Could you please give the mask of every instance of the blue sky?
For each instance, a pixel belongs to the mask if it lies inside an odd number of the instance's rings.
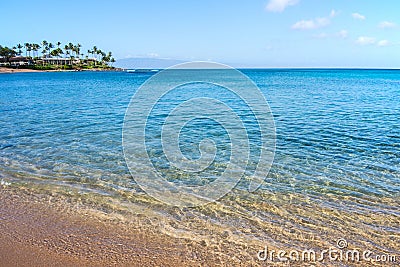
[[[43,40],[81,43],[85,51],[95,45],[106,51],[113,51],[116,59],[130,57],[153,57],[189,60],[209,60],[241,66],[256,67],[363,67],[400,68],[400,0],[337,0],[333,1],[313,0],[290,0],[240,1],[236,0],[170,1],[153,0],[149,1],[124,1],[120,0],[108,1],[26,1],[19,1],[5,1],[2,5],[0,44],[12,46],[24,42],[34,42],[39,43]]]

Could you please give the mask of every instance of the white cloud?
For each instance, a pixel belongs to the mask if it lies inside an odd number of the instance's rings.
[[[266,7],[266,10],[272,12],[280,12],[284,11],[287,7],[295,5],[300,1],[298,0],[270,0]]]
[[[324,27],[330,24],[331,18],[333,18],[337,14],[335,10],[332,10],[329,16],[327,17],[322,17],[309,20],[303,20],[299,21],[294,24],[293,24],[291,28],[297,30],[308,30],[320,28]]]
[[[361,36],[357,38],[356,43],[360,45],[370,45],[375,43],[376,42],[375,38],[371,37],[363,36]]]
[[[381,47],[382,47],[390,45],[390,42],[387,40],[381,40],[376,44]]]
[[[379,23],[378,27],[383,29],[392,28],[396,27],[396,24],[392,22],[386,21],[382,21],[384,22]]]
[[[292,29],[306,30],[307,29],[313,29],[318,28],[313,20],[301,20],[292,25]]]
[[[360,20],[364,20],[367,18],[365,16],[358,13],[353,13],[352,16],[354,19]]]
[[[348,31],[346,30],[343,30],[339,31],[336,35],[341,38],[344,39],[348,37]]]

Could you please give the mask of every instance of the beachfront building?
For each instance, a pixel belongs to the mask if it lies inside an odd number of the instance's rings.
[[[7,59],[3,57],[1,58],[0,59],[0,66],[13,66],[11,67],[25,66],[32,65],[33,63],[32,59],[28,57],[12,57],[7,60]]]
[[[48,65],[69,65],[78,64],[80,63],[80,59],[74,58],[43,58],[36,61],[36,63],[40,65],[41,64]]]
[[[6,58],[0,57],[0,66],[8,66],[8,60],[7,62]]]
[[[88,58],[89,59],[70,58],[63,58],[60,57],[56,58],[42,58],[35,61],[35,63],[41,65],[41,64],[46,65],[76,65],[80,64],[89,65],[95,65],[96,59]]]

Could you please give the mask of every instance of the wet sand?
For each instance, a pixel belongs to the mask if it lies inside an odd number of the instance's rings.
[[[24,190],[0,187],[0,266],[240,266],[247,265],[244,259],[235,258],[236,261],[232,260],[232,255],[217,255],[204,245],[193,243],[187,243],[184,239],[176,238],[149,230],[144,230],[119,220],[114,216],[74,205],[68,199],[34,194],[28,189]]]
[[[303,218],[318,218],[320,226],[315,225],[315,233],[305,229],[312,226],[309,221],[299,222],[300,230],[288,222],[274,221],[275,215],[266,221],[250,222],[246,223],[248,229],[241,229],[238,220],[236,227],[228,227],[209,220],[204,220],[192,209],[185,215],[165,210],[165,214],[170,213],[176,218],[162,220],[146,210],[153,210],[153,204],[138,204],[138,198],[133,201],[128,213],[118,208],[121,203],[113,203],[111,199],[92,202],[85,200],[85,196],[74,193],[70,196],[53,189],[39,191],[30,187],[0,186],[0,266],[230,266],[365,266],[365,262],[305,262],[298,261],[284,262],[258,261],[257,252],[266,244],[270,250],[313,248],[317,251],[334,246],[337,237],[344,237],[349,243],[351,249],[356,248],[360,250],[371,249],[375,253],[398,254],[398,235],[396,231],[383,230],[383,224],[388,228],[396,229],[399,223],[397,215],[378,214],[379,218],[370,214],[358,215],[355,222],[349,220],[350,214],[335,214],[323,209],[317,211],[315,206],[309,207],[303,204],[298,207],[292,203],[290,207],[280,207],[286,210],[291,210],[290,218],[297,218],[296,213]],[[212,214],[217,209],[221,214],[231,212],[212,206],[201,209],[202,213]],[[241,200],[241,204],[248,210],[257,210],[261,208],[254,203]],[[326,215],[329,222],[318,216],[315,212]],[[273,207],[265,203],[265,210],[273,211]],[[230,222],[239,217],[235,212]],[[372,225],[374,229],[368,229],[365,225]],[[339,223],[333,228],[330,224],[335,225],[335,220]],[[244,233],[233,234],[237,230]],[[263,233],[264,237],[259,237],[258,233]],[[376,244],[384,244],[383,248]],[[383,266],[391,266],[390,262]],[[369,264],[382,266],[378,263]]]
[[[138,213],[135,218],[108,211],[101,211],[100,207],[93,208],[80,202],[75,198],[47,192],[43,194],[29,188],[0,187],[0,266],[4,267],[11,266],[175,266],[263,266],[256,258],[256,254],[252,252],[250,258],[247,244],[227,244],[216,247],[203,240],[197,241],[189,240],[182,235],[169,235],[159,231],[147,221],[155,219]]]

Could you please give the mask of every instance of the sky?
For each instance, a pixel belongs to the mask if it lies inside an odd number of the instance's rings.
[[[39,43],[43,40],[66,43],[70,42],[82,44],[84,51],[95,45],[105,51],[112,51],[115,58],[146,57],[178,59],[188,61],[207,60],[245,67],[349,67],[372,68],[400,68],[400,1],[396,0],[377,1],[373,0],[255,0],[249,1],[229,0],[175,1],[156,0],[146,1],[126,0],[102,1],[96,0],[80,1],[72,0],[66,1],[21,0],[17,1],[4,1],[1,6],[1,17],[0,44],[10,46],[20,43],[31,42]]]

